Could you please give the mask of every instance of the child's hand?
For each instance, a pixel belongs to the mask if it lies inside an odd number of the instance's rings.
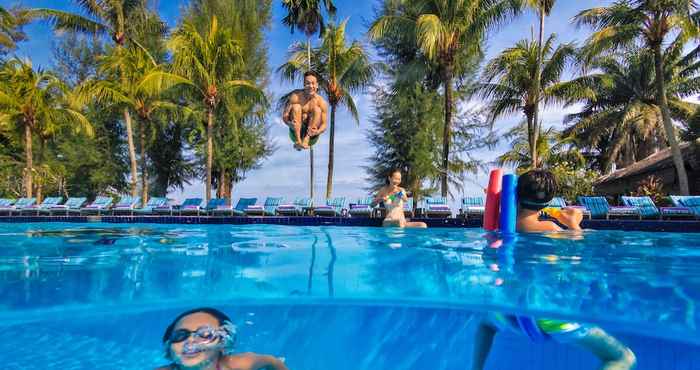
[[[577,208],[563,208],[559,213],[557,219],[559,221],[566,226],[571,230],[580,230],[580,224],[583,218],[583,214],[581,210]]]

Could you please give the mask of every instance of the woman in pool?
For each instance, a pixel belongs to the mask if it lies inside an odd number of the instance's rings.
[[[163,342],[165,346],[165,357],[173,363],[156,370],[254,370],[258,369],[281,370],[287,370],[286,366],[278,359],[271,356],[248,353],[232,354],[236,333],[235,327],[224,313],[212,308],[198,308],[180,314],[167,328],[163,337]]]
[[[400,170],[396,169],[390,172],[386,182],[386,185],[379,190],[371,205],[374,206],[381,202],[384,203],[386,210],[386,216],[383,222],[383,227],[396,227],[427,228],[426,224],[422,222],[410,222],[406,220],[404,213],[404,202],[408,200],[406,189],[400,187],[402,176]]]

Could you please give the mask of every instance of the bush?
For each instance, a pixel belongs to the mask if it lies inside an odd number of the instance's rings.
[[[596,171],[579,167],[572,163],[568,162],[560,162],[548,169],[556,176],[559,187],[559,195],[565,198],[568,203],[572,204],[576,202],[576,197],[580,195],[587,195],[593,193],[593,182],[601,175]]]
[[[660,205],[666,205],[667,201],[667,195],[663,190],[663,184],[662,180],[658,176],[650,175],[640,182],[638,188],[631,194],[634,196],[648,196],[652,199],[655,204]]]

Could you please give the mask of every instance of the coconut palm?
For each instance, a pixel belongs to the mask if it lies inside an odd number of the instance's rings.
[[[201,34],[190,21],[185,21],[176,31],[168,42],[168,46],[173,54],[173,72],[188,80],[193,96],[202,101],[205,107],[207,116],[206,129],[206,172],[205,197],[208,202],[211,196],[213,152],[213,140],[216,111],[220,106],[222,102],[231,107],[236,106],[236,99],[243,98],[266,104],[264,92],[258,88],[250,81],[234,79],[239,71],[242,60],[240,48],[229,30],[219,28],[217,18],[213,16],[208,29]]]
[[[448,183],[450,143],[453,115],[454,99],[453,87],[455,80],[461,78],[460,60],[471,59],[482,53],[482,40],[486,32],[494,26],[516,15],[521,10],[521,2],[516,0],[399,0],[401,6],[408,10],[403,14],[381,17],[372,24],[369,31],[370,37],[376,40],[387,34],[402,34],[415,35],[416,43],[427,58],[437,66],[444,90],[444,104],[443,151],[441,185],[442,196],[448,196]]]
[[[25,39],[26,35],[22,32],[18,28],[27,22],[24,11],[20,9],[10,10],[0,6],[0,47],[10,50],[15,49],[17,42]]]
[[[486,65],[483,75],[484,83],[477,86],[486,101],[491,122],[503,117],[519,112],[525,115],[527,127],[528,142],[530,150],[530,162],[533,167],[537,167],[540,163],[537,159],[537,145],[535,113],[538,101],[551,104],[557,102],[561,102],[572,92],[562,88],[560,81],[563,72],[568,63],[572,61],[576,53],[573,44],[562,44],[555,47],[556,36],[552,35],[543,44],[542,72],[538,84],[537,69],[539,57],[539,50],[538,43],[528,40],[521,40],[513,47],[506,49]]]
[[[88,85],[83,89],[82,93],[101,102],[116,104],[136,113],[138,120],[139,140],[141,168],[141,197],[143,204],[148,203],[149,185],[146,132],[153,129],[155,115],[163,113],[176,114],[180,112],[190,112],[186,107],[181,107],[166,99],[165,95],[172,87],[182,84],[190,84],[189,80],[175,74],[166,72],[162,65],[154,64],[152,59],[142,50],[137,48],[115,48],[109,53],[100,59],[100,71],[107,75],[114,75],[123,74],[124,78],[116,79],[98,80]]]
[[[560,132],[554,128],[550,127],[544,131],[538,138],[537,144],[535,148],[540,167],[548,168],[557,164],[564,162],[571,163],[578,167],[584,167],[586,160],[582,153],[575,147],[575,139]],[[503,136],[512,142],[510,144],[511,149],[497,158],[497,163],[501,166],[511,166],[521,171],[525,171],[533,167],[532,162],[532,152],[529,141],[530,137],[526,123],[516,126]]]
[[[311,70],[311,36],[317,33],[322,34],[325,28],[325,22],[323,16],[322,9],[323,7],[332,18],[335,14],[336,8],[331,0],[282,0],[283,6],[288,13],[282,20],[283,24],[289,27],[293,34],[296,28],[300,30],[307,36],[307,65],[309,70]],[[310,198],[314,199],[314,155],[313,148],[309,148],[310,170]]]
[[[5,82],[0,88],[0,131],[14,131],[24,141],[25,157],[24,188],[26,197],[32,197],[33,191],[33,174],[35,170],[33,159],[33,141],[38,133],[47,138],[64,129],[71,129],[77,132],[84,132],[92,136],[92,127],[80,110],[82,108],[64,83],[54,76],[41,70],[34,70],[30,62],[17,59],[12,59],[6,63],[0,72],[0,79]]]
[[[134,18],[147,12],[147,0],[118,0],[90,1],[78,0],[77,3],[87,16],[77,14],[59,10],[42,8],[28,9],[26,13],[27,17],[48,20],[57,30],[70,31],[94,35],[108,35],[115,43],[117,49],[124,47],[128,42],[133,43],[145,50],[133,36],[137,33],[163,34],[166,26],[161,22],[132,22]],[[126,107],[123,111],[131,169],[131,196],[137,196],[137,162],[133,136],[132,119],[129,111]]]
[[[362,91],[373,81],[375,67],[370,63],[368,55],[360,43],[356,41],[347,46],[345,38],[347,20],[337,25],[331,24],[325,30],[321,46],[315,49],[312,54],[312,68],[320,77],[320,86],[327,96],[330,107],[330,122],[328,172],[326,192],[326,198],[331,198],[332,192],[334,161],[334,145],[336,112],[339,106],[345,107],[359,126],[359,114],[354,100],[350,93]],[[306,46],[302,44],[296,44],[292,47],[290,59],[278,69],[284,78],[290,81],[301,79],[305,70]]]
[[[605,50],[613,50],[638,43],[642,43],[654,53],[656,93],[657,103],[660,109],[665,132],[672,154],[678,177],[680,192],[686,196],[689,192],[688,179],[669,107],[666,82],[664,78],[664,54],[662,48],[669,38],[678,33],[686,36],[697,35],[700,17],[697,0],[619,0],[610,6],[589,9],[580,13],[574,18],[578,25],[587,25],[592,27],[595,31],[587,41],[587,55],[595,55]]]
[[[656,73],[653,53],[646,49],[634,47],[616,55],[606,55],[593,59],[589,64],[596,71],[571,81],[565,84],[573,86],[569,90],[576,91],[589,90],[588,97],[581,100],[573,99],[571,103],[585,103],[581,112],[567,116],[564,122],[571,125],[564,132],[575,137],[579,145],[595,155],[602,171],[609,171],[614,163],[623,167],[642,159],[666,146],[667,137],[659,134],[664,126],[660,107],[656,98]],[[683,100],[697,93],[700,82],[698,75],[700,68],[696,53],[682,54],[683,42],[676,42],[663,51],[666,56],[664,80],[667,91],[667,98],[672,118],[680,122],[689,122],[698,105]]]

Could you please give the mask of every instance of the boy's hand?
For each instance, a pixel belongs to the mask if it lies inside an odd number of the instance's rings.
[[[580,230],[580,224],[583,218],[583,214],[581,210],[577,208],[563,208],[556,219],[566,226],[571,230]]]

